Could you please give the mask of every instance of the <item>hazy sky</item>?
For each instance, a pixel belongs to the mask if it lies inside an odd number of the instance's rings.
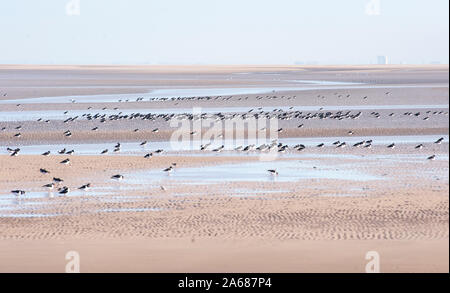
[[[321,64],[362,64],[375,63],[377,55],[387,55],[392,63],[415,63],[420,64],[438,61],[448,64],[449,36],[449,0],[443,0],[275,0],[63,0],[0,0],[0,63],[81,64],[290,64],[296,62],[317,62]]]

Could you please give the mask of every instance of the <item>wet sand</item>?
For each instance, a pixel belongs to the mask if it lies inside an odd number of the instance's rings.
[[[292,119],[279,121],[281,138],[338,137],[342,141],[348,140],[350,129],[354,136],[391,136],[397,147],[391,150],[384,145],[374,145],[371,149],[353,147],[337,148],[330,144],[323,148],[309,147],[302,151],[288,150],[272,162],[261,162],[257,152],[248,153],[225,151],[220,153],[192,151],[164,152],[147,159],[140,155],[29,155],[9,156],[4,149],[33,145],[57,144],[68,147],[76,143],[108,143],[149,141],[148,151],[156,151],[151,142],[168,140],[173,131],[163,117],[150,121],[141,120],[91,121],[82,119],[67,123],[57,120],[42,122],[17,120],[0,122],[0,147],[0,272],[64,272],[66,251],[73,250],[80,252],[82,272],[364,272],[366,252],[375,250],[381,255],[381,272],[448,272],[449,227],[448,138],[438,145],[433,141],[448,134],[448,66],[413,67],[213,67],[209,68],[179,67],[144,68],[140,67],[30,67],[1,65],[0,76],[17,78],[0,78],[0,93],[8,92],[1,100],[63,95],[133,93],[159,86],[170,86],[234,87],[291,85],[293,79],[327,80],[374,83],[387,88],[297,91],[273,95],[235,95],[226,99],[129,102],[100,104],[94,103],[0,104],[0,111],[71,110],[92,108],[100,113],[103,108],[140,109],[146,114],[157,108],[189,108],[195,106],[209,107],[314,106],[339,105],[344,110],[351,105],[440,105],[437,109],[407,109],[363,110],[360,119]],[[64,178],[64,184],[74,191],[63,197],[56,190],[49,192],[40,186],[51,182],[53,176]],[[435,137],[424,142],[424,149],[415,149],[416,143],[400,143],[402,135],[430,135]],[[255,174],[226,174],[230,165],[245,169],[247,165],[255,166]],[[437,85],[436,88],[396,88],[391,85]],[[281,173],[275,179],[264,172],[271,166]],[[173,163],[177,164],[173,175],[166,175],[162,170]],[[8,191],[22,188],[28,193],[17,198]],[[89,182],[93,186],[91,191],[80,191],[76,188]],[[115,174],[124,174],[124,181],[116,182],[109,178]],[[68,157],[73,162],[67,167],[58,162]],[[51,174],[41,174],[38,168],[46,168]],[[72,137],[64,137],[63,132],[70,129]],[[426,160],[432,154],[437,155],[435,160]],[[419,116],[403,114],[420,112]],[[97,125],[98,131],[89,131]],[[13,136],[21,131],[22,137]]]
[[[448,242],[438,241],[395,241],[391,240],[359,241],[352,240],[342,241],[300,241],[296,240],[278,241],[220,240],[209,239],[192,241],[188,239],[152,239],[148,238],[138,239],[114,239],[100,240],[90,239],[67,241],[33,240],[17,241],[3,240],[0,244],[0,258],[9,265],[7,270],[3,265],[0,271],[13,272],[62,272],[66,264],[65,255],[68,251],[79,250],[82,272],[147,272],[200,272],[279,272],[300,272],[332,273],[349,272],[362,273],[366,264],[365,256],[367,252],[376,249],[382,257],[380,269],[385,272],[442,272],[448,270]],[[41,254],[51,249],[52,253]],[[12,252],[11,246],[16,247]],[[19,251],[23,253],[12,254]],[[21,265],[27,262],[27,266]]]

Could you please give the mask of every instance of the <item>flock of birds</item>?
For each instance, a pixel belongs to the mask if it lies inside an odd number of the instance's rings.
[[[166,122],[173,119],[194,121],[205,119],[211,119],[218,121],[237,119],[256,119],[260,118],[286,120],[298,119],[302,120],[319,119],[343,120],[348,119],[354,120],[360,118],[363,112],[341,111],[323,111],[323,107],[316,112],[306,112],[295,110],[290,106],[288,110],[278,109],[264,112],[262,106],[243,113],[234,113],[192,114],[188,113],[178,114],[173,113],[169,114],[135,113],[125,114],[121,112],[110,115],[98,113],[86,113],[79,116],[69,117],[62,122],[66,124],[82,119],[104,123],[108,121],[137,120],[155,121],[161,119]],[[285,152],[290,149],[301,151],[307,147],[301,143],[291,147],[273,140],[270,144],[238,146],[233,150],[246,152],[251,151],[270,151]],[[58,193],[64,195],[70,193],[70,188],[62,185],[64,180],[54,176],[52,182],[41,187],[52,190],[57,187]],[[446,111],[435,111],[430,110],[423,112],[403,112],[404,116],[420,117],[424,120],[428,120],[431,115],[449,115]],[[173,98],[159,99],[176,101],[181,100],[209,100],[221,98],[225,100],[233,98],[219,96],[214,98],[210,97]],[[372,140],[362,140],[351,145],[354,147],[372,148]],[[212,143],[200,146],[201,151],[210,150],[214,152],[220,152],[225,149],[224,145],[210,149]],[[22,124],[13,128],[16,132],[12,137],[17,138],[22,137]],[[21,150],[20,148],[6,148],[12,157],[18,156]],[[342,148],[348,145],[345,141],[337,140],[331,144],[337,148]],[[61,155],[74,155],[75,150],[68,150],[64,148],[57,153]],[[163,153],[163,148],[146,154],[144,158],[150,158],[155,154]],[[162,170],[169,174],[175,170],[176,162],[172,165]],[[90,189],[91,183],[87,183],[77,188],[86,191]],[[121,144],[117,143],[111,152],[117,153],[121,151]],[[12,190],[11,192],[19,196],[25,194],[25,190]],[[380,112],[370,112],[370,116],[377,119],[381,117]],[[119,181],[125,177],[119,173],[110,178]],[[278,176],[277,169],[270,169],[266,171],[273,176]],[[67,130],[61,134],[66,137],[72,137],[73,131]],[[71,163],[70,159],[66,158],[59,163],[67,165]],[[40,118],[36,122],[50,123],[48,119]],[[44,167],[39,170],[43,174],[51,174]],[[109,153],[110,149],[103,149],[98,153],[103,154]],[[335,93],[339,98],[349,98],[351,95],[339,95]],[[445,138],[442,137],[434,142],[439,145]],[[436,155],[427,156],[427,160],[434,160]],[[98,131],[100,126],[94,126],[90,131]],[[321,143],[315,146],[319,148],[325,147],[325,143]],[[395,143],[391,143],[386,148],[395,148]],[[424,148],[423,143],[414,147],[418,149]],[[49,156],[52,152],[46,151],[41,155]],[[190,136],[198,135],[197,131],[191,131]],[[304,128],[304,123],[298,124],[297,128]],[[152,132],[157,133],[160,128],[153,128]],[[139,144],[144,147],[148,142],[144,141]],[[396,113],[389,113],[388,117],[393,117]],[[139,132],[140,128],[135,128],[132,132]],[[266,98],[273,99],[277,96],[266,96]],[[265,97],[256,96],[257,101]],[[1,127],[0,131],[5,131],[7,127]],[[282,132],[284,128],[279,128],[276,132]],[[347,135],[352,135],[353,131],[349,130]],[[144,98],[137,98],[136,101],[142,101]],[[267,131],[264,126],[260,131]],[[283,96],[280,98],[297,98]],[[326,98],[322,94],[318,98]],[[70,111],[64,111],[65,116]],[[216,137],[221,138],[221,133]],[[102,110],[108,110],[105,106]],[[238,99],[249,99],[247,97]],[[119,111],[116,106],[114,110]],[[386,95],[391,94],[386,91]],[[77,102],[72,99],[72,103]],[[93,109],[89,106],[88,110]],[[363,99],[367,99],[366,95]]]
[[[240,151],[266,151],[275,150],[278,152],[284,152],[292,147],[286,144],[278,143],[273,140],[271,144],[263,144],[257,147],[253,144],[245,146],[238,146],[233,150]],[[58,177],[53,177],[52,182],[41,186],[50,190],[57,188],[59,194],[64,195],[68,194],[70,192],[70,188],[66,186],[59,186],[65,181]],[[370,148],[372,145],[372,140],[365,140],[352,144],[353,147],[359,147]],[[7,150],[10,154],[10,156],[19,156],[20,148],[13,149],[8,147]],[[72,155],[75,151],[64,148],[57,153],[61,155]],[[336,148],[341,148],[347,146],[347,142],[342,142],[338,140],[332,143]],[[162,170],[168,174],[172,173],[177,164],[173,162],[170,166]],[[306,146],[302,144],[298,144],[293,147],[294,150],[300,151],[306,149]],[[80,190],[87,191],[91,188],[91,183],[87,183],[78,188]],[[123,180],[124,176],[120,174],[112,175],[111,179],[119,181]],[[26,194],[25,190],[12,190],[11,192],[18,196]],[[275,169],[270,169],[266,171],[271,175],[276,176],[280,173]],[[65,165],[69,165],[71,162],[69,158],[66,158],[58,163]],[[44,168],[40,168],[39,172],[45,175],[50,174],[50,171]],[[200,146],[201,151],[206,150],[212,144],[210,143]],[[218,153],[226,147],[223,145],[219,147],[211,150]],[[122,144],[118,143],[114,146],[114,151],[120,151],[121,145]],[[445,138],[441,137],[434,142],[436,144],[441,144],[444,139]],[[425,144],[417,144],[414,149],[422,149]],[[395,143],[392,143],[386,146],[391,149],[395,148]],[[435,160],[436,155],[432,155],[426,158],[429,160]],[[324,142],[315,146],[320,149],[325,146]],[[45,156],[49,156],[52,152],[46,151],[41,155]],[[144,158],[150,158],[154,153],[149,153],[144,156]],[[163,149],[157,149],[155,153],[162,153]],[[147,144],[147,140],[139,144],[142,146]],[[101,153],[103,154],[108,151],[104,149]],[[161,185],[161,189],[165,189]]]
[[[50,190],[54,190],[56,187],[59,194],[64,195],[68,194],[71,191],[69,187],[65,186],[60,186],[63,184],[64,180],[58,177],[53,177],[52,182],[41,186]],[[7,150],[12,157],[19,156],[20,148],[13,149],[8,147]],[[167,168],[163,169],[163,171],[169,174],[173,171],[177,164],[173,163]],[[77,188],[83,191],[88,191],[91,187],[91,183],[87,183]],[[10,191],[17,196],[25,195],[26,191],[19,189]],[[72,155],[74,152],[74,150],[67,151],[66,148],[56,152],[61,155],[67,154]],[[124,176],[120,174],[116,174],[110,177],[113,180],[120,181],[124,179]],[[47,175],[51,173],[50,171],[44,168],[40,168],[39,172],[44,175]],[[69,157],[59,162],[60,164],[67,165],[71,164]],[[40,155],[48,156],[52,153],[50,151],[46,151]],[[115,150],[120,149],[121,145],[119,142],[115,146]],[[144,155],[144,158],[148,158],[153,155],[151,153]],[[156,153],[160,153],[164,150],[157,150]],[[161,189],[165,189],[161,185]],[[141,145],[145,145],[142,142]]]

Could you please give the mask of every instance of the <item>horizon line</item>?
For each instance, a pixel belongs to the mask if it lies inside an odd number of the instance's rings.
[[[218,63],[211,63],[203,64],[193,63],[185,64],[181,63],[165,64],[153,64],[131,63],[121,63],[117,64],[111,63],[0,63],[0,66],[99,66],[103,67],[116,66],[127,66],[150,67],[213,67],[211,66],[220,67],[235,67],[239,66],[256,67],[277,67],[281,66],[288,67],[335,67],[350,66],[348,67],[357,66],[365,66],[388,67],[415,66],[449,66],[449,63],[394,63],[386,64],[364,63],[351,63],[333,64],[335,63],[327,64],[285,64],[281,63],[277,64],[251,63],[247,64],[243,63],[228,64]]]

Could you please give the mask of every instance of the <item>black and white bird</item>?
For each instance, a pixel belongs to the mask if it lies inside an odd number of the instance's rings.
[[[92,184],[88,183],[84,185],[83,185],[80,187],[78,189],[86,191],[90,189],[91,185]]]
[[[59,163],[66,165],[70,164],[70,158],[69,160],[68,158],[64,160]]]
[[[56,186],[55,185],[54,183],[48,183],[50,184],[46,184],[41,187],[43,187],[47,188],[51,190],[54,190],[52,189]]]
[[[69,193],[70,192],[70,188],[69,188],[66,186],[63,187],[58,189],[59,194],[61,194],[65,195]]]
[[[270,174],[274,176],[278,175],[278,172],[274,169],[270,169],[268,170],[267,170]]]
[[[224,148],[226,146],[222,145],[221,146],[216,148],[211,151],[215,152],[221,152]]]
[[[119,174],[115,174],[117,175],[113,175],[111,178],[111,179],[120,181],[121,180],[125,177],[124,176]]]
[[[395,148],[395,143],[393,143],[387,146],[387,147],[392,149]]]
[[[17,151],[20,151],[20,148],[13,149],[8,147],[7,146],[7,150],[9,153],[13,153]]]
[[[423,148],[423,144],[418,144],[420,145],[415,146],[415,149],[422,149]]]
[[[63,182],[64,182],[64,180],[60,178],[55,177],[54,176],[52,180],[54,180],[52,181],[58,184],[59,184]]]
[[[437,155],[432,155],[426,158],[429,160],[435,160],[436,156]]]
[[[41,154],[44,156],[49,156],[51,152],[49,151],[47,151]]]
[[[40,172],[43,174],[48,174],[51,173],[47,170],[43,168],[40,168]]]
[[[434,142],[437,144],[439,144],[445,139],[442,137],[440,138]]]
[[[16,195],[16,196],[23,195],[26,193],[25,191],[21,190],[13,190],[10,192]]]
[[[167,168],[162,171],[169,173],[173,172],[173,168],[174,170],[173,166],[171,166]]]
[[[297,144],[299,145],[294,146],[294,150],[295,149],[299,151],[303,151],[302,150],[306,149],[306,146],[302,144]]]

